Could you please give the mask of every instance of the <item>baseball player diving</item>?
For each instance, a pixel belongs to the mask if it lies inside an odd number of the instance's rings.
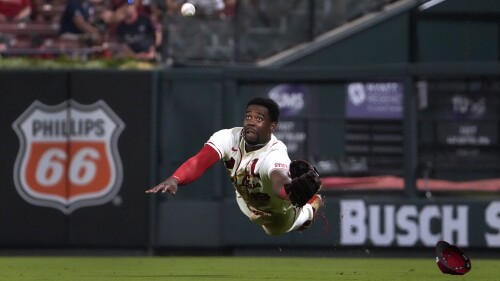
[[[287,148],[284,143],[277,139],[273,134],[277,126],[280,113],[278,105],[271,99],[258,97],[248,101],[243,126],[229,129],[223,129],[214,133],[199,152],[185,162],[168,178],[156,186],[146,191],[146,193],[167,192],[174,195],[178,192],[178,186],[186,185],[198,179],[204,172],[218,161],[222,160],[236,192],[236,200],[242,212],[252,221],[262,226],[267,235],[279,235],[296,230],[302,231],[311,225],[316,212],[323,204],[323,199],[318,193],[321,187],[321,181],[315,168],[306,161],[302,160],[291,161],[287,153]]]

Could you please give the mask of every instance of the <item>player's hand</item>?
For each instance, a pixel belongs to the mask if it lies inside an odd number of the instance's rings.
[[[148,190],[146,190],[146,193],[156,193],[160,192],[164,193],[167,192],[175,196],[178,188],[178,180],[175,178],[170,177],[161,183],[154,187]]]

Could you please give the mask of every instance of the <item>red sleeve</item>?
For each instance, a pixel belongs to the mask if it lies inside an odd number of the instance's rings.
[[[180,166],[171,176],[177,179],[179,185],[185,185],[190,183],[198,179],[205,171],[216,163],[220,159],[218,154],[215,149],[208,145],[205,145],[197,154],[189,159]]]

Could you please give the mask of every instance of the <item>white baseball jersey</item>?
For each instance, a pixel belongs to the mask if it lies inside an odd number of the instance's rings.
[[[245,152],[245,142],[242,136],[242,127],[237,127],[230,129],[224,129],[214,133],[206,143],[216,150],[223,161],[227,172],[236,190],[236,200],[242,212],[251,220],[262,225],[265,231],[271,235],[278,235],[298,228],[307,220],[313,220],[313,208],[308,204],[302,208],[296,208],[290,201],[282,199],[274,194],[270,177],[272,171],[278,169],[288,171],[290,162],[285,144],[272,135],[270,141],[263,147],[251,152]]]
[[[273,170],[278,169],[287,171],[290,161],[285,144],[272,135],[270,141],[260,149],[250,152],[245,152],[245,141],[241,135],[242,131],[242,127],[237,127],[230,129],[223,129],[213,134],[207,143],[217,151],[226,168],[228,174],[237,192],[251,208],[270,213],[279,213],[284,214],[290,207],[291,203],[276,196],[273,191],[270,175]]]

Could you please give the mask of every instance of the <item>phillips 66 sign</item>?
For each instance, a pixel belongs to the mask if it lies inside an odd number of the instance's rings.
[[[36,100],[12,125],[20,140],[20,147],[14,169],[14,179],[16,188],[21,197],[28,202],[34,205],[56,208],[67,214],[81,207],[103,204],[113,199],[121,186],[123,176],[121,160],[118,152],[117,143],[119,136],[125,127],[123,122],[102,100],[90,105],[84,105],[71,100],[51,107]]]

